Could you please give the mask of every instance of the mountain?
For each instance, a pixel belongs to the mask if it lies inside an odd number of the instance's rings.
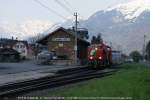
[[[4,20],[0,21],[0,37],[7,38],[16,37],[19,39],[26,39],[31,36],[38,35],[36,34],[44,32],[47,29],[53,25],[53,23],[48,20],[31,19],[30,19],[25,19],[24,21],[17,23],[19,22],[12,21],[8,21]]]
[[[129,53],[134,50],[138,50],[141,52],[143,48],[144,40],[144,36],[145,34],[147,38],[146,39],[147,41],[150,40],[150,27],[149,29],[150,23],[150,1],[148,0],[133,0],[130,2],[126,3],[117,5],[117,6],[112,7],[105,10],[102,10],[95,13],[86,20],[85,21],[81,23],[82,27],[85,27],[89,29],[89,32],[90,36],[94,35],[98,33],[102,33],[102,38],[103,36],[104,41],[112,42],[114,49],[122,49],[124,53]]]
[[[112,43],[113,49],[122,49],[124,53],[129,53],[134,50],[137,50],[142,51],[143,46],[144,42],[144,35],[146,35],[146,42],[150,40],[150,27],[149,29],[150,23],[150,0],[129,0],[131,1],[123,4],[120,4],[110,8],[103,10],[98,11],[96,12],[87,19],[85,20],[81,19],[79,24],[79,28],[80,27],[88,28],[90,37],[99,33],[102,33],[103,40],[110,44],[111,41]],[[54,24],[46,20],[38,20],[30,19],[18,24],[14,23],[4,23],[0,21],[0,33],[4,33],[0,35],[2,37],[13,36],[22,38],[30,36],[36,33],[42,33],[44,32],[45,34],[50,32],[58,27],[62,26],[67,28],[72,26],[74,23],[73,18],[70,18],[66,21],[61,23],[61,22],[57,24]]]

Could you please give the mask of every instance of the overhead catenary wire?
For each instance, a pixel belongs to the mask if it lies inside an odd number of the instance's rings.
[[[52,9],[42,3],[38,0],[33,0],[40,5],[45,8],[49,11],[60,17],[64,19],[68,19],[67,18],[58,13]]]
[[[58,0],[54,0],[55,2],[68,12],[68,13],[73,14],[72,10],[64,4]]]

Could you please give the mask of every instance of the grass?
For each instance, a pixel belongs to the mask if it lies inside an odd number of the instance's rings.
[[[117,72],[110,76],[108,76],[101,78],[96,78],[85,82],[81,82],[81,83],[69,86],[65,86],[61,88],[55,89],[54,90],[49,92],[49,96],[53,96],[74,97],[74,96],[79,97],[98,97],[96,96],[103,97],[131,97],[132,99],[133,100],[150,100],[150,68],[148,68],[141,64],[137,64],[133,63],[135,64],[128,64],[120,65],[121,69]],[[106,98],[105,100],[107,100]]]

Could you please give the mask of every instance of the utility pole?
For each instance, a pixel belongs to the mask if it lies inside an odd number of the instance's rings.
[[[75,44],[74,48],[75,52],[75,63],[77,66],[77,58],[78,60],[77,55],[77,48],[78,50],[77,45],[77,28],[78,20],[78,16],[77,12],[74,13],[75,19]]]
[[[144,35],[144,39],[143,50],[143,59],[145,62],[145,51],[146,47],[145,47],[146,35]]]
[[[112,50],[112,42],[110,42],[110,46]]]

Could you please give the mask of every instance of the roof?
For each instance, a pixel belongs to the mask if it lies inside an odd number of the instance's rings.
[[[10,48],[3,48],[1,49],[0,50],[0,55],[3,55],[8,54],[6,55],[10,54],[9,55],[15,54],[19,54],[20,53],[15,50]]]
[[[1,38],[0,40],[0,44],[3,45],[7,45],[12,46],[18,42],[22,42],[23,43],[28,47],[28,45],[27,41],[16,40],[4,38]]]
[[[47,35],[41,39],[37,41],[37,43],[44,44],[46,44],[44,42],[48,43],[47,42],[47,39],[52,35],[56,33],[56,32],[61,30],[73,36],[74,38],[75,36],[74,32],[66,29],[62,27],[59,28],[52,32]],[[79,41],[81,41],[87,44],[91,44],[89,42],[79,37],[77,37]]]

